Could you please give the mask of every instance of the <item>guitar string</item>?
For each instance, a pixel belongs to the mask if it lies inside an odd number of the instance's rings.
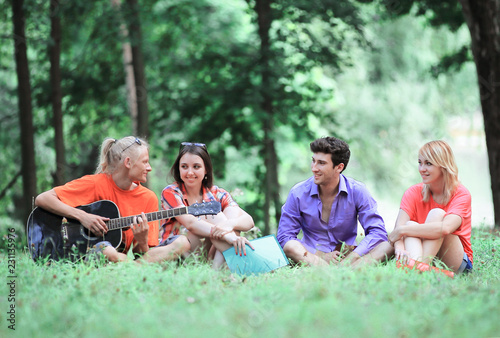
[[[170,218],[181,215],[187,213],[188,207],[180,207],[178,208],[149,213],[145,215],[148,222],[150,222],[162,219]],[[133,223],[135,217],[139,217],[141,215],[133,215],[135,216],[130,216],[119,218],[112,219],[108,221],[108,230],[114,230],[122,228],[129,226]]]
[[[189,207],[180,207],[177,208],[166,210],[145,214],[146,218],[148,222],[154,221],[162,219],[170,218],[184,214],[189,212]],[[114,230],[123,228],[131,225],[135,217],[141,215],[136,215],[134,216],[129,216],[121,218],[112,219],[108,221],[108,230]],[[90,239],[89,237],[87,240],[87,251],[88,251]],[[105,236],[103,233],[103,241],[105,240]]]

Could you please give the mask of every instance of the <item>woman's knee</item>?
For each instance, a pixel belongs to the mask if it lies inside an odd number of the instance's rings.
[[[435,209],[431,209],[428,214],[426,220],[426,222],[438,222],[443,220],[447,212],[440,208],[433,208]]]
[[[127,255],[117,252],[117,251],[114,247],[110,246],[107,246],[102,252],[107,259],[111,262],[115,262],[126,261],[127,259]]]
[[[291,240],[287,242],[283,248],[283,250],[288,257],[297,258],[295,257],[303,256],[306,250],[303,245],[299,242],[295,240]]]
[[[175,251],[181,254],[189,251],[191,248],[190,242],[186,236],[181,235],[177,239],[176,238],[172,244],[176,245],[175,246]]]
[[[404,238],[404,242],[405,246],[419,245],[421,248],[422,244],[422,239],[418,237],[412,237],[408,236]]]

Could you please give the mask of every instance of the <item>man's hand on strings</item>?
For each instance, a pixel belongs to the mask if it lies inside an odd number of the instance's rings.
[[[144,213],[140,213],[142,214],[139,216],[134,216],[133,221],[131,225],[132,233],[133,231],[134,239],[137,241],[139,245],[147,245],[148,237],[149,226],[148,223],[147,218]]]

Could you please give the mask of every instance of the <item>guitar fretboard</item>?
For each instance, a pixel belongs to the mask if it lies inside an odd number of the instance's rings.
[[[166,210],[150,213],[144,214],[149,222],[164,219],[175,217],[181,215],[188,213],[188,207],[182,207]],[[111,219],[107,222],[108,230],[114,230],[130,226],[133,222],[135,217],[139,217],[141,215],[131,216]]]

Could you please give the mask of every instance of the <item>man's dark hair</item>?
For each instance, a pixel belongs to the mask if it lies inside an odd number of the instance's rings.
[[[334,137],[322,137],[310,143],[310,148],[313,153],[322,153],[331,154],[332,161],[334,167],[341,163],[345,164],[344,165],[344,171],[350,159],[350,152],[349,147],[347,143],[341,140]]]

